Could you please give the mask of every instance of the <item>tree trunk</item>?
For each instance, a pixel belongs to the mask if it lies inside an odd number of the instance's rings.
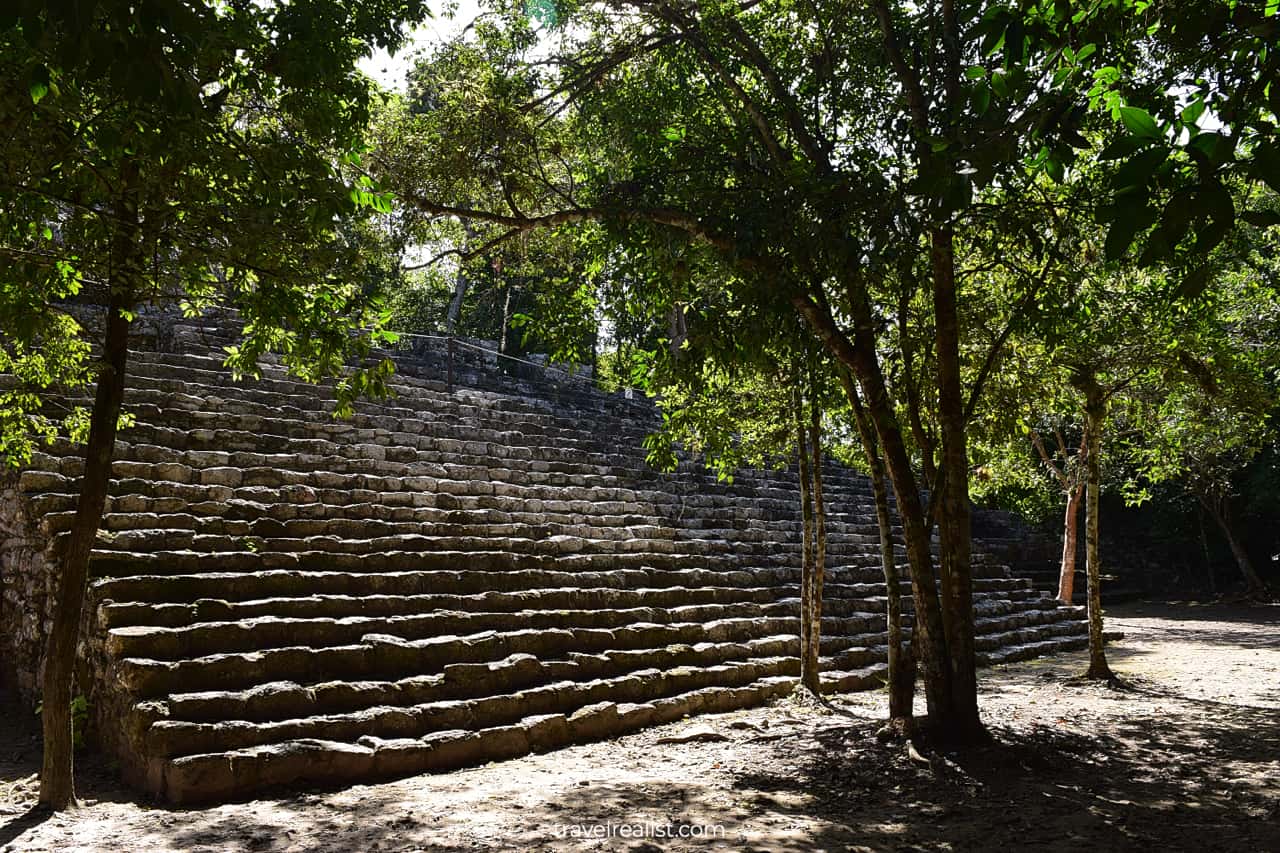
[[[943,659],[925,665],[926,692],[939,675],[929,670],[940,665],[946,669],[945,682],[937,683],[943,694],[930,700],[930,727],[942,742],[968,742],[985,735],[977,707],[967,455],[963,390],[961,382],[953,236],[950,225],[940,221],[930,228],[930,256],[933,284],[940,434],[942,455],[937,477],[942,484],[941,494],[932,496],[939,508],[941,595],[935,602],[924,601],[925,607],[939,607],[941,625],[930,624],[933,615],[921,606],[919,589],[934,577],[912,576],[917,600],[917,639],[929,639],[920,649],[928,657],[940,651]],[[933,107],[925,96],[920,67],[905,55],[888,2],[874,2],[869,5],[880,27],[885,55],[898,78],[914,133],[917,164],[922,170],[955,168],[951,155],[935,153],[927,142],[942,127],[944,138],[956,131],[951,114],[959,108],[961,67],[960,30],[954,2],[941,3],[942,62],[939,71],[947,94],[937,116],[930,115]],[[899,470],[904,462],[886,434],[879,435],[896,494],[910,553],[912,549],[910,517],[915,512],[904,505],[906,473]],[[866,302],[865,292],[851,300],[856,330],[854,345],[874,348],[875,326],[859,302]],[[866,401],[881,432],[875,396],[868,394]],[[941,627],[943,637],[924,638],[921,626],[931,631]],[[915,574],[920,556],[911,556],[910,563]],[[920,532],[929,535],[927,525]]]
[[[508,283],[504,288],[503,312],[500,331],[499,350],[499,354],[510,354],[509,336],[510,334],[510,325],[512,313],[512,286]]]
[[[102,365],[96,388],[79,498],[73,524],[61,554],[61,571],[56,581],[54,618],[45,648],[42,697],[43,760],[40,781],[39,803],[56,811],[75,806],[71,704],[76,654],[86,592],[90,554],[103,517],[111,473],[111,465],[125,385],[129,322],[125,313],[132,309],[141,270],[142,249],[139,237],[135,171],[124,168],[124,191],[118,208],[117,231],[112,247],[112,266]]]
[[[912,644],[923,676],[928,713],[934,722],[941,724],[952,715],[951,673],[926,516],[909,454],[899,427],[875,350],[875,321],[865,292],[859,283],[851,281],[848,292],[855,329],[851,340],[837,327],[828,306],[804,295],[793,298],[793,304],[830,352],[857,377],[869,419],[873,425],[895,496],[910,568],[915,617]]]
[[[1084,495],[1085,483],[1077,483],[1067,494],[1067,503],[1064,522],[1064,541],[1060,567],[1058,597],[1064,603],[1071,604],[1073,600],[1078,536],[1079,505]]]
[[[447,310],[446,321],[446,335],[454,336],[464,300],[469,287],[469,281],[466,274],[465,261],[460,258],[458,269],[455,278],[454,293]],[[463,219],[462,224],[464,230],[463,257],[465,257],[475,233],[469,219]]]
[[[931,257],[934,299],[939,416],[942,456],[939,472],[941,493],[931,499],[939,500],[940,576],[942,618],[951,673],[951,692],[947,717],[933,726],[945,742],[966,742],[982,736],[985,730],[978,715],[971,554],[971,512],[968,488],[968,468],[965,409],[962,383],[953,240],[950,227],[934,227],[931,236]]]
[[[811,477],[806,425],[804,417],[804,404],[798,382],[793,391],[793,412],[797,439],[799,490],[801,505],[802,531],[802,562],[800,614],[800,646],[801,680],[802,685],[815,693],[819,690],[816,650],[811,648],[813,633],[811,624],[813,611],[812,593],[813,557],[813,515],[811,499]]]
[[[853,409],[855,423],[867,462],[876,513],[882,565],[886,585],[887,657],[890,704],[889,713],[890,721],[902,721],[908,725],[912,717],[916,675],[914,660],[903,639],[901,596],[901,579],[897,567],[884,467],[868,417],[847,370],[840,370],[840,378]]]
[[[822,471],[821,412],[815,392],[810,402],[810,411],[811,493],[814,521],[814,549],[810,576],[809,605],[809,626],[810,634],[807,667],[812,674],[812,690],[820,693],[820,663],[822,602],[827,542],[826,537],[825,514]]]
[[[1086,463],[1087,475],[1086,522],[1086,565],[1088,608],[1090,664],[1085,677],[1093,679],[1116,680],[1105,657],[1103,631],[1103,615],[1100,596],[1099,503],[1101,482],[1100,463],[1103,424],[1106,410],[1106,403],[1096,383],[1090,380],[1086,409],[1086,438],[1089,450]]]
[[[903,378],[909,427],[920,453],[922,473],[926,483],[936,482],[934,439],[924,425],[920,395],[915,366],[915,345],[908,328],[911,292],[906,283],[914,278],[911,271],[912,262],[905,259],[900,262],[900,292],[898,304],[899,348],[903,365]]]
[[[1266,591],[1265,585],[1257,571],[1250,556],[1238,537],[1231,514],[1228,497],[1222,496],[1219,504],[1202,496],[1201,500],[1221,529],[1226,539],[1232,554],[1245,580],[1247,593],[1252,596],[1263,596]]]

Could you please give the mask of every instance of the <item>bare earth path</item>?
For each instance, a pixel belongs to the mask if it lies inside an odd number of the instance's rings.
[[[1085,667],[1083,653],[982,672],[983,710],[997,743],[928,768],[910,760],[900,745],[880,744],[873,735],[886,708],[883,694],[839,696],[832,711],[789,704],[685,721],[618,739],[449,774],[195,810],[154,808],[113,784],[107,768],[87,762],[81,774],[86,807],[71,815],[46,819],[31,813],[39,749],[9,704],[0,736],[0,852],[87,851],[286,851],[717,850],[780,851],[849,850],[1280,851],[1280,607],[1235,608],[1129,604],[1109,612],[1109,628],[1126,632],[1110,649],[1113,666],[1130,685],[1124,691],[1069,681]]]

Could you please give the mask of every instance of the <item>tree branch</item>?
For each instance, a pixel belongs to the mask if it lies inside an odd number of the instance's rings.
[[[734,250],[735,242],[729,237],[716,231],[687,212],[669,208],[577,207],[538,215],[515,215],[442,204],[415,196],[401,196],[402,200],[429,214],[439,216],[454,216],[460,219],[473,219],[504,226],[518,233],[576,223],[612,221],[662,225],[683,231],[715,248],[728,252]]]

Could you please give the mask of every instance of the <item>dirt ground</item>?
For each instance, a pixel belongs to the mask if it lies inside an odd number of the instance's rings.
[[[199,810],[158,808],[115,784],[107,767],[88,758],[79,769],[85,807],[63,817],[34,814],[38,746],[29,728],[7,723],[0,732],[0,852],[143,851],[528,851],[552,850],[699,851],[926,851],[1009,850],[1280,851],[1280,608],[1131,604],[1111,610],[1108,626],[1127,635],[1109,648],[1113,667],[1128,683],[1122,690],[1072,681],[1085,665],[1083,653],[982,671],[982,709],[995,745],[921,765],[900,744],[881,744],[874,736],[887,705],[884,693],[842,695],[827,709],[785,701],[771,707],[688,720],[621,738],[463,771],[327,792],[309,792]]]

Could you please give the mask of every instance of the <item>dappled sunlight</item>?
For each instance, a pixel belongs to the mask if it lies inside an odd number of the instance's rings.
[[[1280,691],[1280,639],[1266,622],[1196,620],[1195,639],[1170,639],[1192,622],[1146,614],[1139,619],[1116,609],[1127,635],[1108,650],[1125,683],[1119,688],[1079,680],[1087,656],[1077,653],[983,670],[980,683],[983,711],[993,742],[972,750],[913,758],[903,744],[876,739],[886,710],[883,690],[836,696],[823,705],[785,700],[765,708],[697,717],[616,739],[451,773],[196,809],[157,808],[115,786],[105,767],[83,762],[85,809],[53,819],[27,814],[35,792],[6,795],[0,849],[16,853],[116,850],[115,840],[128,838],[131,849],[154,851],[317,853],[336,850],[386,851],[613,850],[632,852],[716,850],[792,853],[810,851],[989,850],[995,837],[1050,851],[1150,849],[1265,850],[1280,818],[1280,719],[1271,706]],[[15,764],[9,749],[4,779],[29,777],[37,751]]]

